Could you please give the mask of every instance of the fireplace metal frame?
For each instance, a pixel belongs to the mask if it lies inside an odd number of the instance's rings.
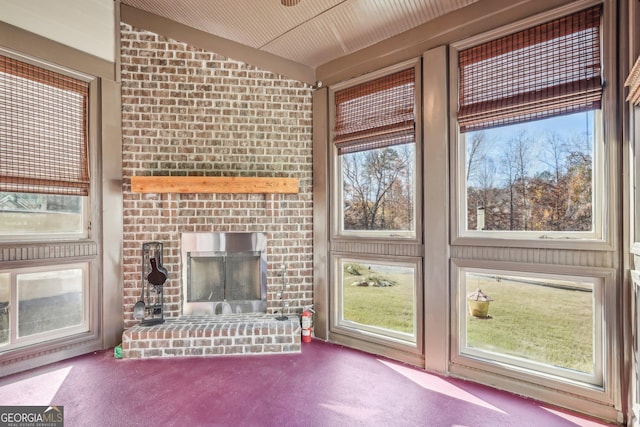
[[[181,268],[182,284],[181,301],[182,315],[216,315],[238,313],[266,313],[267,285],[267,243],[266,236],[262,233],[235,233],[213,232],[196,232],[192,233],[181,233]],[[189,254],[206,257],[215,254],[222,256],[235,253],[260,253],[260,299],[243,300],[201,301],[187,301],[189,281]]]

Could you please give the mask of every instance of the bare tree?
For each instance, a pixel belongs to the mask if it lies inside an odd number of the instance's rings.
[[[413,148],[408,149],[401,146],[348,154],[342,157],[343,171],[344,223],[346,229],[361,229],[368,230],[402,228],[407,228],[413,219],[412,211],[413,171]]]
[[[470,134],[466,153],[467,225],[470,229],[477,225],[477,208],[485,207],[485,228],[495,230],[578,231],[590,231],[593,227],[593,139],[588,133],[567,135],[551,132],[542,136],[516,130],[510,139],[507,132],[496,133],[496,150],[489,150],[487,142],[493,135],[490,131],[484,136]]]
[[[547,156],[544,157],[543,161],[550,169],[550,174],[553,178],[553,182],[549,183],[550,191],[546,193],[547,203],[549,215],[549,225],[548,229],[559,231],[563,229],[563,220],[566,209],[566,186],[564,185],[566,168],[567,144],[565,140],[556,132],[551,132],[546,135],[544,142],[544,146]]]
[[[485,158],[478,169],[477,176],[478,188],[481,195],[481,201],[485,207],[490,204],[490,193],[494,186],[494,182],[496,174],[496,167],[492,159],[488,158]]]
[[[507,190],[509,198],[509,230],[514,230],[515,224],[515,205],[514,201],[515,197],[515,185],[517,181],[517,162],[515,153],[509,145],[509,149],[503,153],[502,159],[503,167],[503,172],[506,190]]]
[[[467,134],[466,153],[466,181],[468,185],[471,178],[475,177],[481,164],[483,163],[486,158],[486,133],[483,131],[478,131]]]
[[[502,172],[509,200],[509,230],[529,230],[529,206],[527,186],[529,179],[529,174],[531,158],[529,152],[531,148],[531,141],[527,134],[523,131],[517,136],[510,139],[505,151],[502,155]]]
[[[568,229],[583,231],[588,231],[592,229],[593,225],[593,217],[592,166],[592,159],[589,153],[571,151],[568,156],[567,187],[567,193],[568,197],[566,214],[563,222]]]
[[[519,191],[521,196],[522,210],[522,226],[524,230],[529,230],[529,219],[530,215],[529,210],[529,203],[527,191],[527,186],[529,179],[529,171],[531,166],[530,162],[532,157],[529,155],[532,146],[532,142],[528,135],[524,130],[519,135],[510,141],[510,151],[512,151],[513,158],[515,161],[516,178],[518,182]]]

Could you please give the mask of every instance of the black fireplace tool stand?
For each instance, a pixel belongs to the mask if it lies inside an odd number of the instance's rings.
[[[163,296],[163,286],[167,278],[167,271],[162,265],[162,258],[163,244],[160,242],[149,242],[143,244],[142,259],[142,269],[143,295],[145,295],[145,304],[144,317],[139,324],[145,326],[150,326],[164,323]]]

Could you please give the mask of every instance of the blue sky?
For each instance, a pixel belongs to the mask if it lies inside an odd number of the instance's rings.
[[[593,138],[593,131],[594,111],[580,113],[556,117],[489,129],[484,130],[486,137],[486,142],[483,151],[487,158],[492,159],[496,170],[496,179],[493,185],[498,185],[503,177],[500,172],[504,157],[508,149],[509,141],[524,131],[533,139],[530,148],[531,161],[529,165],[531,174],[546,169],[545,161],[550,162],[549,153],[544,146],[545,136],[552,132],[557,133],[561,138],[569,140],[589,134]],[[590,148],[593,150],[593,143]]]

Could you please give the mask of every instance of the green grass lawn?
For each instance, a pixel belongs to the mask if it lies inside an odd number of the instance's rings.
[[[593,295],[589,287],[579,286],[572,288],[554,286],[568,283],[555,283],[553,287],[503,279],[498,281],[488,276],[473,275],[473,280],[468,280],[468,293],[479,287],[494,300],[489,305],[489,319],[478,319],[467,315],[467,346],[519,357],[543,363],[589,373],[593,372]]]
[[[344,306],[344,319],[361,324],[375,326],[400,332],[413,334],[415,321],[414,316],[414,280],[413,273],[407,268],[392,269],[388,272],[377,272],[374,267],[370,270],[362,264],[345,264],[343,288]],[[392,286],[381,287],[375,286],[358,286],[354,284],[363,281],[370,281],[374,283],[381,280],[387,280]],[[349,266],[353,267],[348,271]]]
[[[479,319],[469,316],[465,305],[467,347],[521,358],[587,373],[593,372],[593,351],[594,347],[593,330],[593,296],[591,285],[570,282],[550,281],[538,283],[504,279],[497,280],[490,275],[469,275],[467,294],[479,287],[493,299],[489,308],[490,319]],[[412,272],[408,269],[377,269],[374,264],[370,270],[366,265],[345,262],[343,276],[344,320],[410,334],[414,334],[414,281]],[[366,281],[373,283],[380,280],[392,282],[393,286],[382,287],[372,286],[357,286],[356,283]]]

